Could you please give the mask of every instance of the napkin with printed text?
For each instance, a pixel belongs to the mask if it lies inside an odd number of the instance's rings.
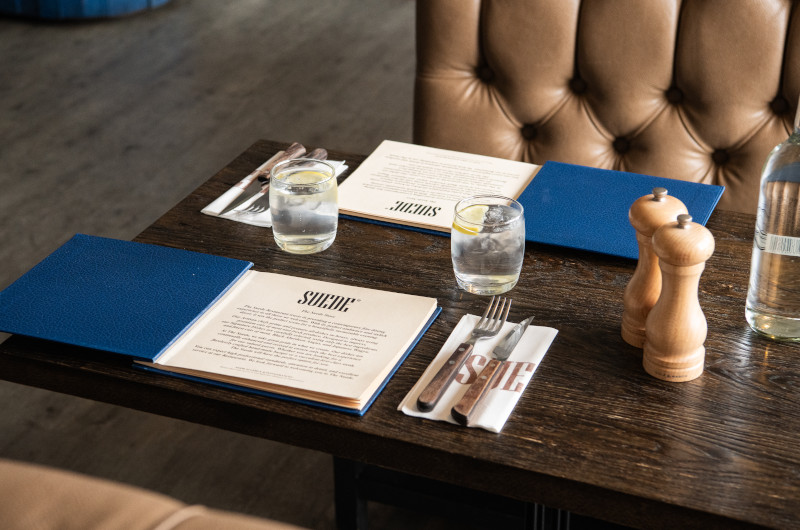
[[[479,427],[499,434],[558,332],[555,328],[530,325],[524,333],[516,347],[500,369],[491,386],[486,392],[470,420],[468,427]],[[491,351],[516,324],[507,322],[496,336],[477,341],[472,352],[433,410],[426,412],[419,411],[416,404],[418,396],[459,345],[467,340],[481,317],[467,314],[462,318],[437,355],[397,409],[408,415],[456,423],[449,413],[491,358]]]

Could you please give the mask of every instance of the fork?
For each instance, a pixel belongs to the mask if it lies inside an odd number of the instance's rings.
[[[254,214],[261,213],[269,209],[269,196],[268,192],[269,188],[269,184],[264,184],[260,193],[260,195],[252,204],[242,211],[244,213],[249,213]]]
[[[258,179],[262,185],[261,194],[253,203],[241,212],[256,214],[261,213],[269,209],[269,177],[260,175],[259,174]],[[325,160],[327,157],[327,151],[322,148],[316,148],[303,157],[318,160]]]
[[[496,335],[506,321],[512,300],[502,297],[498,298],[493,296],[481,318],[476,325],[467,341],[463,342],[439,370],[418,397],[417,406],[420,411],[427,412],[434,408],[457,373],[461,368],[473,349],[476,342]]]

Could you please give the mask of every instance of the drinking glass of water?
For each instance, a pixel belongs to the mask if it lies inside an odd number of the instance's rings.
[[[460,288],[471,293],[482,295],[493,295],[507,292],[515,286],[519,278],[524,255],[525,241],[524,211],[522,205],[510,198],[493,195],[481,195],[463,199],[456,204],[451,234],[451,254],[456,280]]]
[[[334,167],[327,162],[311,159],[299,158],[276,164],[271,172],[269,200],[274,238],[279,247],[288,252],[298,254],[310,254],[325,250],[334,242],[338,224],[338,190]]]

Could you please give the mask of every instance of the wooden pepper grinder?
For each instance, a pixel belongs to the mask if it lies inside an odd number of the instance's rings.
[[[688,381],[700,376],[704,368],[705,349],[704,344],[707,332],[707,322],[698,301],[699,278],[714,250],[715,245],[713,236],[704,226],[693,222],[689,214],[680,214],[676,221],[663,225],[653,234],[653,248],[659,259],[663,282],[661,296],[646,318],[646,337],[643,353],[643,365],[645,370],[654,377],[667,381],[677,382]]]
[[[655,187],[650,194],[639,198],[632,205],[629,211],[629,219],[636,232],[639,250],[639,257],[637,266],[624,292],[623,300],[624,304],[621,331],[622,338],[629,344],[642,349],[645,339],[645,322],[648,314],[657,301],[661,292],[662,280],[657,257],[653,251],[651,239],[655,231],[665,223],[675,220],[678,215],[688,213],[685,205],[675,197],[669,196],[666,189],[662,187]]]

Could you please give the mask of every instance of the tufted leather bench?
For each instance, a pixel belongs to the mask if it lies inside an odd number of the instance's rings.
[[[201,506],[189,506],[169,497],[133,487],[95,478],[25,463],[0,459],[0,527],[9,530],[95,530],[207,530],[216,529],[239,530],[290,530],[298,527],[272,521],[209,509]]]
[[[752,213],[756,212],[760,172],[768,152],[790,134],[800,92],[800,8],[791,0],[732,1],[728,0],[427,0],[417,3],[417,65],[414,112],[414,143],[537,163],[551,160],[727,186],[718,207]]]

